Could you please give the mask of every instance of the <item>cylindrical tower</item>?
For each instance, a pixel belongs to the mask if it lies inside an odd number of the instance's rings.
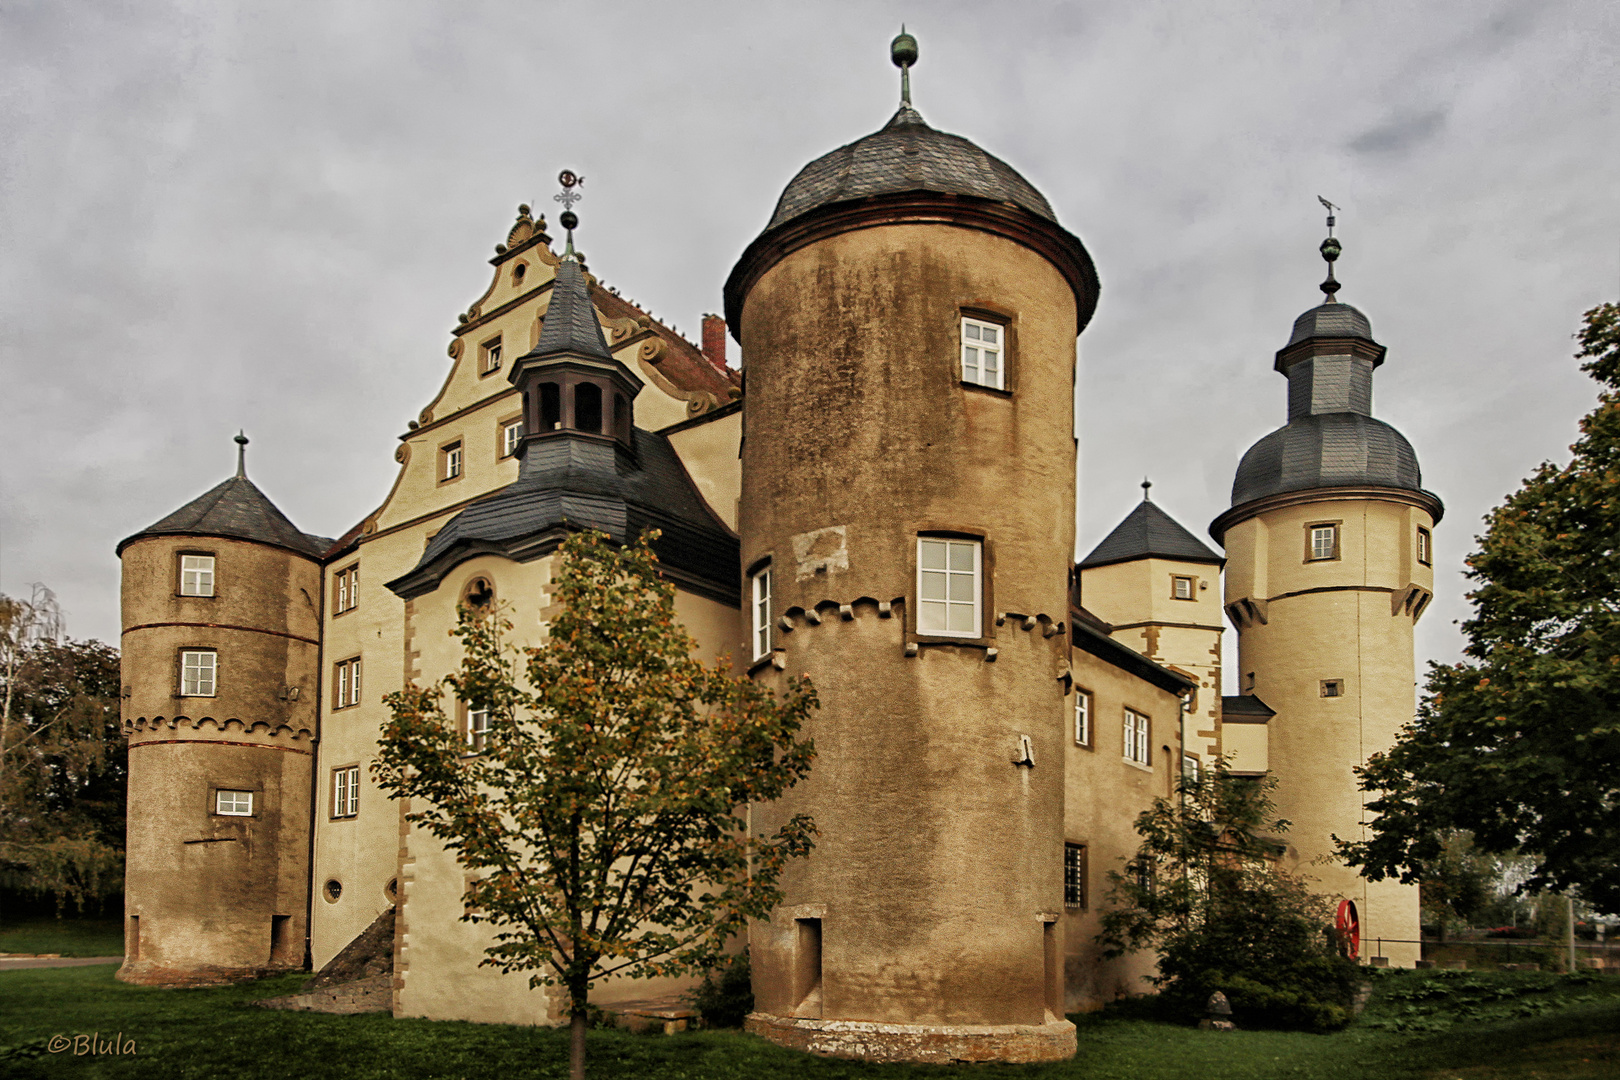
[[[931,129],[906,100],[886,128],[808,164],[784,191],[768,229],[748,247],[726,284],[727,317],[743,348],[746,378],[740,524],[749,646],[757,678],[810,675],[823,703],[810,728],[818,753],[810,778],[777,804],[753,808],[754,829],[769,831],[793,812],[811,812],[821,832],[814,853],[787,869],[784,904],[750,931],[757,1011],[749,1026],[778,1041],[828,1053],[874,1058],[1039,1060],[1072,1055],[1075,1037],[1061,1007],[1062,834],[1068,591],[1075,523],[1074,342],[1096,304],[1096,275],[1080,241],[1058,225],[1046,200],[1010,167],[964,139]],[[915,59],[915,42],[897,39],[896,63]]]
[[[1400,432],[1371,416],[1371,383],[1386,350],[1373,340],[1366,315],[1332,297],[1338,286],[1329,271],[1326,302],[1297,318],[1289,342],[1276,356],[1276,370],[1288,377],[1288,424],[1261,439],[1243,456],[1233,485],[1232,508],[1214,521],[1210,532],[1227,547],[1225,607],[1237,629],[1240,692],[1257,696],[1277,713],[1269,726],[1269,760],[1280,817],[1290,820],[1289,867],[1315,879],[1314,890],[1350,900],[1358,910],[1363,956],[1382,955],[1406,967],[1420,957],[1418,889],[1389,880],[1369,884],[1336,856],[1333,839],[1364,840],[1368,817],[1353,769],[1389,746],[1415,709],[1413,627],[1433,594],[1432,529],[1444,510],[1438,497],[1423,489],[1416,455]],[[1322,247],[1330,262],[1339,252],[1332,237]]]
[[[237,475],[121,544],[123,725],[130,741],[127,843],[125,981],[184,985],[211,982],[266,969],[300,967],[305,958],[321,600],[320,552],[330,543],[297,530],[238,469]]]

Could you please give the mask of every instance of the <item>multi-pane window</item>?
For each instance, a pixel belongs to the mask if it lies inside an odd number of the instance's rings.
[[[183,650],[181,654],[181,696],[211,697],[216,695],[217,679],[217,653],[213,650]]]
[[[446,481],[461,477],[463,456],[462,444],[459,440],[441,447],[441,479]]]
[[[1085,909],[1087,905],[1086,889],[1087,845],[1074,843],[1065,843],[1063,875],[1064,883],[1064,903],[1066,908]]]
[[[1148,716],[1127,708],[1123,715],[1123,755],[1126,760],[1145,765],[1149,762],[1150,721]]]
[[[337,572],[334,576],[335,588],[335,613],[342,613],[358,606],[358,563]]]
[[[501,456],[505,458],[515,454],[523,435],[523,424],[521,419],[505,423],[501,429]]]
[[[253,812],[253,791],[219,789],[216,793],[216,814],[228,816],[251,816]]]
[[[920,538],[918,550],[918,605],[917,632],[924,634],[969,637],[980,637],[981,544],[977,541]]]
[[[490,711],[486,709],[468,709],[467,716],[466,738],[469,751],[476,753],[482,753],[487,746],[490,723]]]
[[[753,574],[751,581],[751,600],[752,656],[754,660],[762,659],[772,651],[772,577],[770,565]]]
[[[1201,763],[1199,757],[1195,754],[1184,752],[1182,758],[1182,769],[1183,777],[1190,783],[1197,784],[1200,778]]]
[[[1338,558],[1338,526],[1334,524],[1309,526],[1309,560],[1330,560]]]
[[[334,666],[334,686],[333,708],[343,708],[359,704],[361,693],[361,659],[357,657],[339,662]]]
[[[962,344],[962,382],[1000,389],[1004,389],[1004,369],[1005,329],[997,324],[963,316],[961,328]]]
[[[1074,738],[1077,745],[1088,747],[1092,745],[1093,701],[1091,693],[1076,689]]]
[[[360,774],[359,766],[339,767],[333,770],[332,797],[332,816],[336,818],[357,816],[358,810]]]
[[[1427,565],[1432,564],[1431,543],[1431,533],[1427,528],[1419,527],[1417,531],[1416,542],[1416,550],[1417,560],[1420,564]]]
[[[482,358],[481,373],[486,374],[497,370],[501,367],[502,351],[502,340],[498,337],[483,344],[481,348]]]
[[[211,555],[180,555],[180,595],[210,597],[214,596],[215,557]]]
[[[1172,575],[1172,598],[1180,600],[1195,600],[1195,581],[1191,576]]]

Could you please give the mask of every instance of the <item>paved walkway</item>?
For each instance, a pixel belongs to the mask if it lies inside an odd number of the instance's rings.
[[[116,964],[123,964],[123,956],[90,957],[58,957],[54,958],[36,957],[0,957],[0,971],[33,968],[48,968]]]

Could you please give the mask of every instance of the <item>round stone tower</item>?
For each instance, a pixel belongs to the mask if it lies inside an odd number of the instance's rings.
[[[1400,432],[1371,416],[1372,375],[1386,357],[1362,311],[1333,299],[1338,287],[1330,269],[1340,246],[1331,236],[1322,246],[1330,265],[1323,304],[1300,315],[1274,367],[1288,378],[1288,423],[1251,446],[1237,469],[1231,508],[1213,522],[1210,533],[1227,548],[1225,607],[1237,631],[1240,693],[1256,696],[1277,713],[1269,726],[1269,758],[1279,815],[1292,822],[1287,857],[1290,868],[1316,879],[1314,890],[1350,900],[1358,910],[1363,957],[1380,955],[1406,967],[1419,958],[1418,888],[1391,881],[1370,884],[1336,858],[1333,838],[1364,840],[1368,817],[1353,769],[1389,746],[1415,711],[1413,628],[1433,594],[1432,528],[1444,512],[1440,498],[1423,489],[1416,454]]]
[[[238,474],[121,544],[123,724],[129,740],[125,961],[118,978],[141,983],[195,984],[304,963],[309,891],[309,845],[319,669],[321,553],[331,542],[301,533],[246,477],[239,460]]]
[[[740,517],[748,650],[757,679],[809,675],[823,703],[809,730],[818,752],[810,778],[777,804],[753,808],[754,829],[770,831],[789,814],[811,812],[821,832],[814,853],[787,868],[784,904],[750,930],[757,1010],[749,1026],[777,1041],[826,1053],[902,1060],[1047,1060],[1074,1053],[1074,1028],[1061,1017],[1063,754],[1067,720],[1068,592],[1075,524],[1075,338],[1092,315],[1099,287],[1089,255],[1025,178],[969,141],[931,128],[911,106],[908,90],[886,127],[808,164],[787,187],[765,232],[748,246],[725,286],[726,315],[743,348],[746,376]],[[903,34],[893,52],[904,71],[916,57],[915,41]]]

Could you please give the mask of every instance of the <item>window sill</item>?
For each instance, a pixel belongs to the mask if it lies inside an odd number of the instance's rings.
[[[768,667],[773,667],[779,670],[785,670],[785,649],[774,649],[771,653],[755,660],[747,667],[745,673],[750,676]]]
[[[1121,757],[1122,763],[1127,766],[1151,775],[1155,771],[1151,765],[1142,763],[1133,759]]]
[[[185,600],[213,600],[218,598],[218,593],[204,594],[189,594],[176,592],[175,596],[180,599]]]
[[[1008,399],[1014,395],[1010,389],[1004,389],[959,379],[959,385],[965,389],[983,392],[993,396]]]
[[[177,693],[172,696],[178,700],[192,699],[199,700],[211,700],[217,697],[217,694],[201,695],[203,694],[193,694]]]

